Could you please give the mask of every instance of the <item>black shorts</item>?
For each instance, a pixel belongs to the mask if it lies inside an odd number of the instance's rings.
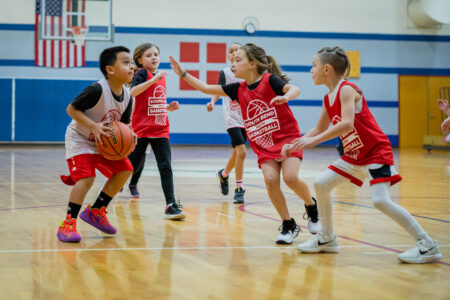
[[[245,130],[244,128],[234,127],[236,128],[231,128],[227,129],[227,131],[231,139],[231,143],[233,148],[240,145],[245,144],[247,139]]]

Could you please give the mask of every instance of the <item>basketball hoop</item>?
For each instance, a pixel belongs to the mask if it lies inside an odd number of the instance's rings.
[[[74,43],[78,46],[83,46],[85,42],[85,38],[87,33],[89,29],[89,27],[85,26],[71,26],[70,28],[70,32],[71,32],[74,39]]]

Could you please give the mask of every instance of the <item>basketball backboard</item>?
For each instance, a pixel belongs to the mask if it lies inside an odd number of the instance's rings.
[[[85,40],[90,41],[113,41],[113,34],[114,30],[112,22],[112,0],[38,0],[36,10],[39,21],[39,36],[41,39],[60,40],[66,40],[77,41],[73,34],[78,32],[85,33]]]

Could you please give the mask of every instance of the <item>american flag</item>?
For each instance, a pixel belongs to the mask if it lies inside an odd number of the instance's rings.
[[[85,0],[45,0],[45,9],[46,13],[42,16],[42,0],[36,0],[35,31],[35,65],[46,67],[59,68],[80,67],[85,66],[85,46],[78,46],[71,41],[65,40],[54,40],[47,39],[45,40],[39,39],[40,21],[44,22],[43,30],[45,34],[54,37],[69,37],[70,33],[66,30],[71,27],[72,19],[71,13],[73,8],[80,7],[79,11],[85,12]],[[84,16],[82,16],[79,23],[74,25],[80,25],[84,26]]]

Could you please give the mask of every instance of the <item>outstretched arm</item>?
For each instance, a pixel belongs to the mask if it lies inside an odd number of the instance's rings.
[[[174,58],[170,56],[170,64],[172,68],[177,75],[181,77],[190,85],[194,88],[206,94],[221,96],[227,96],[223,90],[222,86],[218,85],[209,85],[184,71],[179,64]]]

